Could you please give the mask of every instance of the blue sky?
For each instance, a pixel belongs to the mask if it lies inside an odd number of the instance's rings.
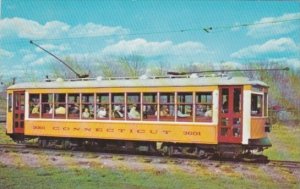
[[[70,57],[74,59],[80,64],[97,64],[101,60],[111,57],[120,57],[130,55],[138,55],[143,56],[150,66],[156,62],[165,62],[172,65],[189,63],[216,64],[221,62],[230,65],[246,64],[250,62],[266,62],[270,61],[279,62],[295,68],[300,68],[300,1],[190,1],[180,0],[169,1],[165,0],[161,1],[140,0],[128,1],[65,0],[0,0],[1,4],[0,33],[0,76],[4,81],[16,76],[21,80],[29,80],[33,78],[40,78],[49,73],[50,67],[59,64],[55,59],[30,44],[28,40],[32,40],[62,58]],[[208,34],[202,29],[213,27]]]

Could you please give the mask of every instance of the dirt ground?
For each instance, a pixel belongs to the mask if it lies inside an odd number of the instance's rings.
[[[38,150],[24,149],[20,151],[12,149],[0,149],[0,172],[12,168],[23,169],[53,169],[57,168],[67,172],[74,169],[87,170],[111,170],[115,172],[123,171],[133,173],[150,173],[150,175],[166,175],[183,174],[196,180],[200,178],[204,180],[213,181],[223,184],[228,182],[228,180],[242,184],[248,183],[249,189],[258,186],[265,186],[259,188],[300,188],[300,169],[289,167],[274,167],[267,164],[261,164],[234,162],[214,161],[206,160],[186,159],[146,156],[102,153],[78,152],[55,150]],[[278,148],[278,143],[284,146],[290,146],[281,141],[290,141],[291,132],[282,132],[286,130],[281,129],[277,132],[289,139],[285,140],[281,139],[276,142],[275,137],[273,140],[275,146],[273,151],[268,152],[270,157],[273,154],[280,154],[277,149],[287,149],[285,148]],[[1,135],[3,143],[9,141],[8,137],[3,134]],[[14,179],[12,174],[9,178]],[[273,134],[277,134],[276,129]],[[217,180],[221,178],[221,182]],[[284,136],[282,133],[286,133]],[[0,181],[1,184],[1,176]]]
[[[262,178],[277,183],[281,186],[295,186],[299,187],[300,177],[300,169],[281,167],[273,167],[267,164],[247,164],[239,162],[225,162],[205,160],[188,160],[184,159],[159,157],[117,154],[111,154],[79,152],[47,151],[49,150],[41,151],[24,150],[21,152],[17,152],[13,150],[8,150],[0,149],[0,164],[9,167],[28,167],[33,168],[46,167],[54,167],[67,170],[74,167],[83,169],[96,168],[105,168],[117,170],[126,170],[136,172],[150,171],[159,174],[165,173],[180,172],[187,174],[200,176],[207,175],[219,176],[242,177],[250,180]]]

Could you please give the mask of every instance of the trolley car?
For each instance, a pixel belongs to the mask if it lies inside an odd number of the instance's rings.
[[[130,78],[109,78],[62,80],[49,80],[42,82],[32,82],[15,84],[7,89],[7,118],[6,133],[16,141],[22,141],[37,138],[41,147],[53,142],[67,145],[76,145],[91,144],[103,147],[114,145],[124,149],[139,149],[149,151],[160,151],[169,155],[179,152],[193,153],[198,155],[217,154],[230,154],[234,156],[246,154],[253,150],[261,151],[271,146],[267,134],[270,130],[267,107],[268,97],[268,87],[263,81],[251,80],[245,77],[209,76],[202,76],[193,75],[189,76],[152,77]]]

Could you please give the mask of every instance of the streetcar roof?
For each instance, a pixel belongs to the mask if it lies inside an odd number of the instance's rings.
[[[246,77],[203,77],[193,78],[159,78],[155,79],[151,78],[141,79],[104,79],[100,80],[100,79],[91,80],[87,79],[81,80],[68,80],[64,81],[62,80],[52,81],[34,82],[18,83],[9,87],[8,89],[36,89],[38,88],[43,89],[78,88],[107,88],[130,87],[176,87],[199,86],[204,86],[227,85],[256,85],[263,86],[267,87],[267,84],[261,81],[257,80],[251,80]]]

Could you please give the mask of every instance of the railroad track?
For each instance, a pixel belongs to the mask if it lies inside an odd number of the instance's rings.
[[[25,149],[26,147],[26,145],[24,144],[0,144],[0,149]]]
[[[3,152],[7,151],[10,152],[8,151],[19,152],[24,152],[24,150],[27,151],[34,148],[37,148],[37,145],[20,144],[19,144],[0,144],[0,152],[3,151]]]
[[[268,165],[273,166],[281,167],[292,168],[299,169],[300,167],[300,161],[291,161],[275,160],[270,160],[268,164]]]
[[[227,161],[229,160],[224,161],[221,159],[199,159],[191,157],[181,157],[177,156],[173,157],[166,157],[158,155],[148,154],[136,154],[121,152],[111,151],[95,152],[91,151],[77,150],[73,151],[67,150],[47,148],[38,148],[37,145],[25,144],[0,144],[0,152],[7,152],[11,151],[17,153],[21,153],[40,152],[52,154],[55,152],[55,154],[76,156],[86,158],[94,157],[105,158],[111,158],[114,156],[118,156],[117,160],[133,159],[137,157],[144,159],[144,161],[149,163],[154,162],[159,162],[179,164],[184,164],[188,165],[190,163],[199,161],[199,163],[205,162],[205,163],[209,162],[209,164],[215,164],[230,163],[234,164],[237,163],[256,164],[261,164],[274,167],[283,167],[291,169],[300,169],[300,161],[289,161],[273,160],[269,160],[263,163],[261,162],[254,162],[248,163],[250,162],[236,161]]]

